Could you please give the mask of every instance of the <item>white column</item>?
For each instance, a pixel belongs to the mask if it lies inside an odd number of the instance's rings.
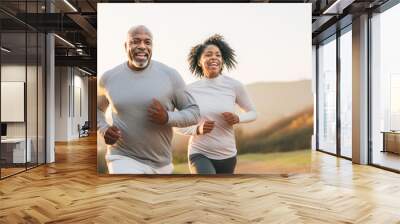
[[[46,163],[51,163],[55,162],[55,146],[54,142],[55,130],[55,45],[54,34],[50,33],[46,35],[46,97]],[[50,1],[46,1],[46,12],[54,12],[54,6]]]
[[[353,20],[352,29],[352,53],[353,51],[352,60],[352,71],[353,75],[352,80],[352,96],[353,94],[352,105],[352,158],[353,162],[359,164],[368,164],[368,81],[368,27],[368,16],[365,14]]]
[[[55,54],[54,50],[55,46],[54,39],[54,34],[47,34],[46,39],[46,59],[47,63],[46,72],[46,83],[47,87],[46,92],[47,96],[46,121],[46,142],[47,146],[46,151],[46,163],[51,163],[55,161],[55,147],[54,143],[55,127]]]

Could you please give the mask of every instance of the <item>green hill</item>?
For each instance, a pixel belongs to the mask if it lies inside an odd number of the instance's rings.
[[[309,108],[290,116],[282,119],[272,124],[264,130],[260,131],[253,135],[244,137],[243,130],[239,128],[235,130],[236,140],[238,150],[238,154],[253,153],[263,153],[280,152],[311,148],[311,138],[313,131],[313,108]]]

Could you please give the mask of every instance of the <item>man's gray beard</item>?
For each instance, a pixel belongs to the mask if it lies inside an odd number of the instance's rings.
[[[139,63],[134,60],[132,60],[132,63],[135,67],[140,68],[144,68],[148,65],[149,61],[150,60],[145,60],[147,61],[143,63]]]

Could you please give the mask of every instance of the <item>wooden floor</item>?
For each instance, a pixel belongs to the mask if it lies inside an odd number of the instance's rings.
[[[1,176],[2,178],[5,177],[21,172],[25,171],[26,169],[25,167],[21,168],[20,167],[16,168],[6,168],[2,167],[1,170]]]
[[[393,153],[389,152],[382,152],[378,150],[375,150],[373,156],[373,160],[374,164],[380,165],[382,166],[391,168],[396,170],[400,170],[400,155],[398,154]]]
[[[227,177],[164,177],[98,176],[96,172],[96,139],[92,137],[78,142],[57,145],[55,164],[42,166],[18,175],[0,181],[0,223],[172,223],[349,223],[400,223],[400,175],[372,167],[353,165],[348,161],[321,153],[313,153],[313,173],[292,175],[274,175]]]

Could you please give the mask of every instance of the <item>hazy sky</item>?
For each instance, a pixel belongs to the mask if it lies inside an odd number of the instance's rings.
[[[225,70],[225,74],[233,77],[246,84],[261,81],[288,81],[304,79],[311,79],[311,4],[269,4],[261,3],[209,4],[191,3],[187,4],[145,3],[140,4],[118,3],[99,3],[98,11],[98,75],[126,60],[123,44],[128,30],[132,26],[142,24],[148,27],[153,32],[153,59],[160,61],[176,69],[188,84],[196,80],[189,71],[186,59],[191,47],[201,42],[215,33],[221,34],[236,52],[238,64],[237,68],[229,72]]]

